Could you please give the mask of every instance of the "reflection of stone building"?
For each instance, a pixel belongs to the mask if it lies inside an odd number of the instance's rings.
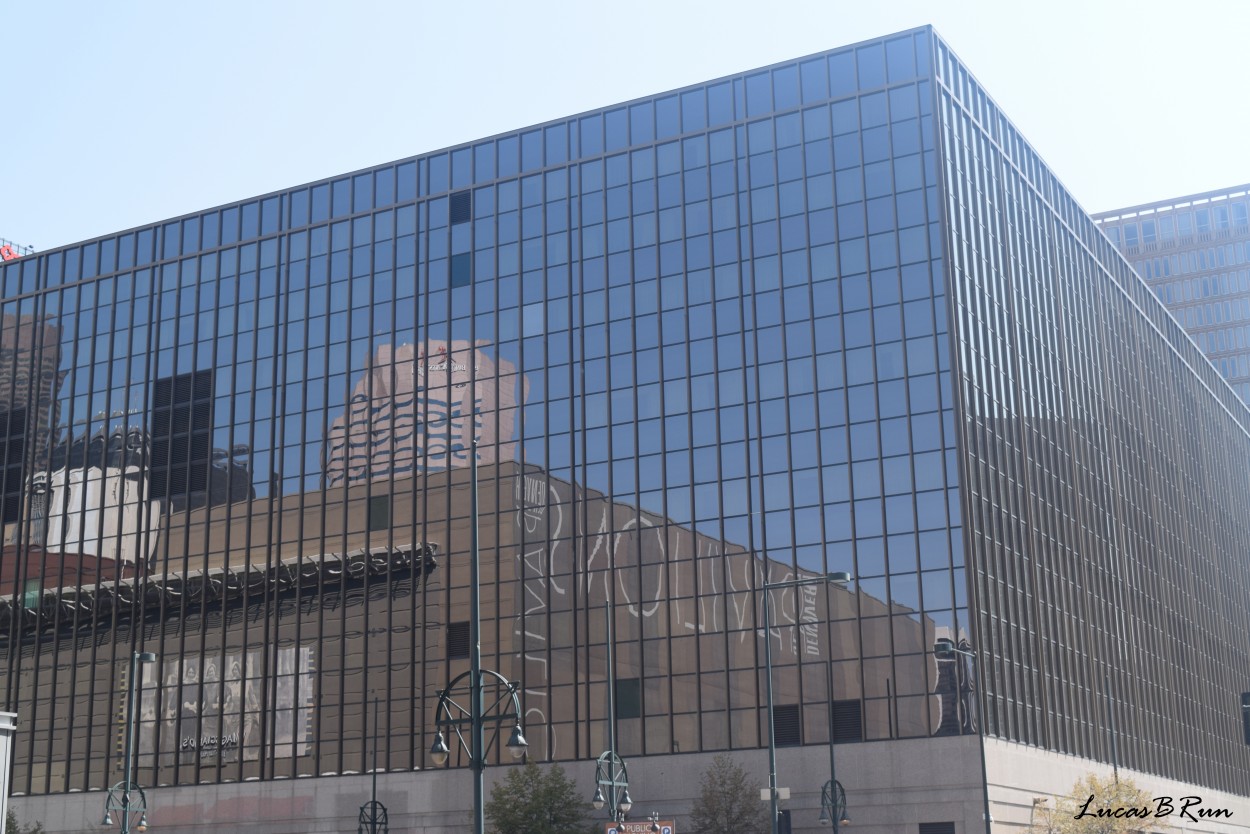
[[[27,478],[46,470],[53,428],[57,423],[60,405],[56,399],[60,378],[61,349],[59,344],[60,330],[55,324],[35,316],[4,314],[0,319],[0,516],[0,521],[4,526],[3,542],[17,542],[19,533],[16,525],[22,515],[21,501]],[[34,506],[31,511],[38,514],[40,507]]]
[[[106,438],[101,432],[86,443],[83,438],[54,450],[47,484],[46,539],[48,550],[89,555],[110,562],[147,563],[156,544],[154,531],[159,515],[159,505],[149,499],[149,482],[144,467],[146,462],[145,435],[141,430],[132,428],[125,432],[116,430]]]
[[[576,726],[566,722],[577,706],[561,683],[569,681],[569,669],[579,669],[599,686],[589,705],[591,747],[606,745],[603,604],[611,598],[616,610],[617,674],[633,714],[618,716],[618,745],[631,755],[654,749],[698,749],[700,734],[697,717],[701,709],[716,708],[730,714],[729,732],[739,738],[764,739],[756,706],[763,696],[755,666],[762,647],[762,600],[757,588],[811,573],[759,558],[741,545],[718,540],[527,467],[515,478],[517,567],[524,603],[513,629],[524,657],[525,705],[532,718],[552,727],[542,758],[562,759],[585,743]],[[839,741],[944,733],[943,697],[933,660],[926,656],[935,635],[933,622],[918,612],[852,591],[809,586],[771,591],[775,696],[779,716],[793,716],[781,731],[783,744],[817,743],[829,738],[827,664],[834,662],[834,702]],[[915,663],[899,663],[887,694],[863,689],[860,646],[890,646],[898,653],[915,659]],[[565,642],[581,621],[593,644],[589,652]]]
[[[380,788],[397,831],[463,830],[470,800],[463,755],[445,771],[429,768],[436,692],[469,667],[469,540],[480,529],[483,665],[519,683],[532,759],[555,758],[585,778],[606,739],[606,616],[614,622],[618,733],[638,811],[687,812],[710,757],[727,750],[755,776],[765,773],[764,647],[775,648],[776,737],[795,828],[813,830],[835,740],[838,772],[864,834],[1023,829],[1035,798],[1065,792],[1083,771],[1129,771],[1156,795],[1197,795],[1237,809],[1234,820],[1188,826],[1193,834],[1245,832],[1250,766],[1238,719],[1250,666],[1245,639],[1250,580],[1238,559],[1250,549],[1250,414],[932,30],[920,28],[36,255],[30,276],[65,275],[64,283],[0,302],[1,311],[59,309],[66,437],[108,435],[119,408],[150,436],[149,500],[162,502],[155,555],[137,577],[72,570],[30,588],[17,575],[0,594],[0,687],[24,730],[13,771],[21,812],[73,832],[99,813],[99,789],[118,780],[117,735],[133,648],[162,655],[144,690],[141,783],[158,786],[161,831],[347,829],[368,788],[370,694],[380,697]],[[762,634],[762,581],[838,570],[856,577],[848,591],[806,586],[774,595],[776,627]],[[215,449],[236,448],[245,489],[209,490]],[[470,519],[470,460],[481,461],[481,518]],[[937,636],[976,654],[935,658]],[[431,344],[435,358],[380,345]]]
[[[380,506],[363,485],[325,493],[345,510],[346,523],[310,532],[310,523],[342,516],[292,497],[270,526],[225,526],[203,539],[205,509],[170,515],[161,537],[189,553],[192,569],[150,574],[138,581],[144,598],[165,599],[165,617],[144,625],[145,642],[168,660],[145,672],[139,759],[155,784],[199,781],[208,772],[240,780],[260,775],[268,762],[290,776],[349,769],[363,733],[363,704],[382,669],[391,695],[391,767],[425,767],[426,729],[405,717],[431,715],[439,688],[468,665],[461,641],[467,637],[468,471],[459,469],[449,482],[415,489],[411,478],[395,480],[384,529],[368,529]],[[637,694],[630,709],[618,714],[619,746],[627,754],[698,747],[697,714],[713,705],[734,715],[734,732],[760,739],[758,676],[753,671],[763,641],[760,584],[796,576],[793,568],[761,562],[741,546],[720,542],[524,466],[481,467],[483,591],[491,600],[481,637],[487,665],[523,685],[527,737],[540,760],[582,758],[606,744],[603,604],[611,596],[616,610],[618,688]],[[810,586],[772,592],[775,686],[779,715],[794,716],[782,730],[782,744],[828,739],[826,669],[835,661],[840,741],[942,732],[942,702],[934,665],[923,652],[934,636],[932,624],[907,611],[910,632],[894,626],[898,648],[921,659],[893,688],[896,693],[929,693],[912,708],[908,699],[866,700],[860,681],[856,610],[887,631],[862,637],[868,645],[891,640],[887,604],[847,590],[831,590],[832,619],[822,589]],[[63,589],[42,599],[43,626],[0,599],[0,630],[22,617],[24,642],[34,647],[45,627],[75,612],[95,611],[131,597],[130,579],[121,588]],[[30,766],[32,775],[100,764],[66,762],[73,748],[71,733]],[[219,548],[236,537],[273,559],[241,565]],[[107,645],[83,645],[75,665],[90,666]],[[327,551],[310,553],[309,541],[323,541]],[[117,732],[105,722],[92,733]],[[306,545],[294,546],[301,524]],[[30,661],[29,671],[54,668]],[[107,713],[109,692],[97,708]]]
[[[525,403],[528,381],[515,375],[516,367],[482,349],[485,343],[429,341],[421,345],[382,346],[373,358],[371,366],[354,387],[347,413],[335,419],[328,434],[325,465],[326,486],[395,477],[418,470],[468,466],[469,449],[480,441],[479,462],[493,464],[496,454],[505,461],[514,457],[513,429],[517,406]]]

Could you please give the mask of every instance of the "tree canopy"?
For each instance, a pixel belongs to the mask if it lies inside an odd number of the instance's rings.
[[[700,795],[694,804],[690,814],[691,834],[723,834],[729,830],[739,834],[763,834],[771,829],[768,816],[770,805],[759,800],[760,784],[749,777],[745,770],[727,753],[717,755],[702,777]]]
[[[1145,818],[1154,816],[1155,802],[1129,778],[1102,777],[1089,772],[1075,782],[1070,793],[1054,802],[1046,800],[1035,804],[1030,830],[1034,834],[1132,834],[1139,831],[1158,830],[1163,824],[1158,820]]]
[[[9,808],[7,812],[4,829],[4,834],[43,834],[44,830],[42,823],[37,821],[34,823],[23,827],[19,822],[18,818],[13,809]]]
[[[511,769],[506,778],[494,786],[484,808],[485,816],[496,834],[586,834],[594,829],[588,819],[590,807],[559,765],[544,768],[530,762],[523,766]]]

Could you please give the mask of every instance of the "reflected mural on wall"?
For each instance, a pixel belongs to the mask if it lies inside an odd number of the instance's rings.
[[[257,761],[265,748],[267,757],[288,758],[307,755],[313,743],[316,666],[312,646],[287,646],[267,653],[259,649],[229,652],[224,655],[191,656],[164,661],[158,670],[155,664],[142,665],[138,750],[142,762],[155,762],[157,751],[165,763],[175,759],[182,765],[214,761]],[[266,674],[266,653],[271,668]]]

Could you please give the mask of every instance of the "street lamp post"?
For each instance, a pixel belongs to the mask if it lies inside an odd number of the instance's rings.
[[[765,582],[760,589],[764,591],[763,621],[765,645],[767,710],[768,735],[770,820],[771,834],[778,834],[779,801],[776,768],[776,744],[775,740],[771,645],[770,591],[812,584],[824,583],[845,586],[851,579],[850,574],[845,572],[831,572],[824,575],[773,583]]]
[[[842,825],[850,824],[846,812],[846,797],[842,784],[835,779],[829,779],[822,788],[821,805],[821,812],[819,820],[821,825],[832,825],[835,831]]]
[[[606,800],[610,807],[610,817],[613,822],[622,822],[633,804],[628,789],[628,772],[625,762],[617,756],[616,739],[615,684],[613,626],[613,614],[610,600],[605,603],[607,654],[608,716],[609,748],[600,755],[596,763],[596,790],[591,803],[597,812],[605,806],[604,787],[608,789]]]
[[[370,801],[361,806],[358,821],[358,834],[386,834],[389,830],[388,811],[385,805],[377,800],[377,738],[378,716],[378,699],[375,694],[373,705],[373,733],[372,737],[373,751],[372,784]]]
[[[602,810],[606,803],[610,806],[610,819],[614,822],[623,822],[633,803],[628,790],[628,774],[625,762],[611,751],[606,751],[601,754],[596,763],[596,789],[591,805],[596,811]],[[609,789],[606,798],[603,788]]]
[[[448,727],[454,731],[462,748],[468,751],[474,776],[474,834],[484,834],[484,772],[488,750],[484,738],[484,724],[489,721],[498,725],[511,720],[515,726],[506,745],[514,758],[521,758],[528,746],[522,731],[520,703],[517,694],[518,684],[509,681],[499,673],[481,668],[480,609],[480,576],[477,440],[473,440],[470,451],[471,492],[470,567],[470,624],[471,636],[470,669],[453,680],[445,690],[440,691],[436,714],[437,735],[429,754],[436,765],[445,764],[450,754],[441,728]],[[492,705],[493,714],[487,714],[483,696],[486,675],[494,678],[499,696]],[[454,699],[457,694],[468,694],[468,707]],[[470,741],[466,743],[461,730],[467,725],[470,730]],[[465,690],[456,688],[467,678]]]
[[[829,669],[828,679],[829,723],[830,780],[822,787],[820,825],[832,825],[835,832],[841,825],[849,822],[846,817],[846,800],[844,788],[836,778],[835,743],[835,721],[836,715],[834,695],[834,682],[832,650],[828,659]]]
[[[155,662],[158,656],[151,652],[132,650],[130,660],[126,699],[126,716],[124,750],[124,780],[112,786],[107,794],[105,814],[101,824],[108,826],[113,825],[112,812],[117,811],[120,817],[122,834],[129,834],[133,815],[139,815],[135,831],[144,832],[148,829],[146,792],[132,780],[133,746],[136,726],[135,709],[138,665]]]
[[[983,682],[978,682],[978,709],[980,713],[980,723],[978,727],[979,743],[980,760],[983,792],[983,815],[986,834],[992,834],[987,771],[985,752],[985,706]],[[957,644],[949,638],[940,638],[935,641],[933,650],[935,658],[941,660],[954,660],[957,655],[975,660],[978,653],[966,647],[966,643]],[[957,692],[961,687],[960,666],[956,664],[956,684]],[[962,704],[962,693],[960,693],[958,702]],[[962,733],[962,720],[960,725]]]

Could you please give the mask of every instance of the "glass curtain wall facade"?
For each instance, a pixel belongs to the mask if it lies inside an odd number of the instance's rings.
[[[29,257],[0,268],[4,529],[0,648],[5,701],[23,726],[13,789],[30,794],[99,789],[120,779],[127,664],[133,647],[159,653],[138,684],[138,782],[174,785],[364,772],[368,698],[380,695],[383,768],[426,769],[439,690],[468,666],[469,455],[481,463],[484,665],[519,683],[532,759],[594,759],[606,746],[605,602],[615,617],[618,747],[625,757],[763,747],[763,639],[772,640],[781,744],[872,741],[977,732],[1106,761],[1102,695],[1111,680],[1125,766],[1246,792],[1235,680],[1248,677],[1246,583],[1231,554],[1250,551],[1250,487],[1226,451],[1250,447],[1241,405],[929,28],[919,29]],[[842,570],[857,577],[850,589],[775,592],[774,630],[762,635],[762,582]],[[976,664],[934,658],[938,636],[978,650]],[[1149,653],[1179,672],[1145,686],[1135,680]]]
[[[967,538],[987,704],[986,730],[1001,738],[1112,763],[1197,784],[1245,794],[1250,754],[1240,731],[1238,699],[1250,672],[1247,554],[1250,550],[1250,413],[1173,318],[943,43],[938,45],[936,65],[949,242]]]
[[[1250,186],[1243,186],[1100,213],[1093,218],[1169,309],[1244,402],[1250,402],[1250,200]]]

